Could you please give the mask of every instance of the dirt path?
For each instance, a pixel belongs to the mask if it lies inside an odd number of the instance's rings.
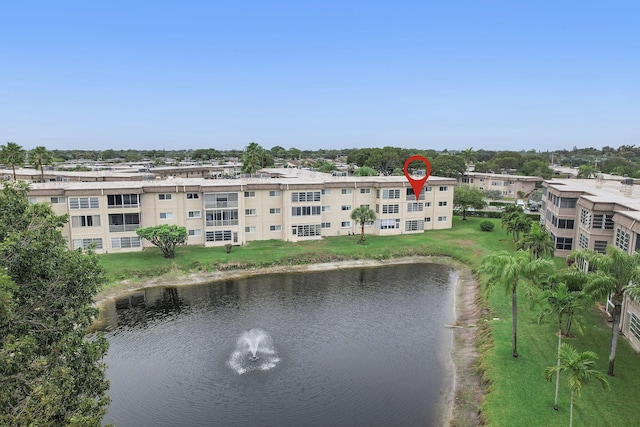
[[[436,257],[403,257],[384,261],[374,260],[352,260],[321,264],[270,267],[266,268],[195,273],[186,275],[168,275],[143,281],[124,281],[96,296],[96,306],[111,299],[131,293],[143,288],[178,284],[182,285],[205,284],[213,281],[239,278],[263,274],[297,272],[325,271],[345,268],[366,267],[427,262],[448,265],[458,270],[459,274],[455,292],[455,301],[456,323],[450,326],[453,331],[453,346],[451,355],[454,366],[452,396],[446,403],[449,407],[450,426],[461,427],[468,427],[481,425],[478,410],[484,391],[476,370],[476,360],[477,356],[475,343],[476,327],[480,312],[475,302],[477,294],[477,283],[474,276],[468,268],[448,258]]]

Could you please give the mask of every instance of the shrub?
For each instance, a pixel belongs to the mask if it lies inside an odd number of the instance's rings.
[[[232,244],[228,243],[224,245],[226,253],[231,253],[233,246]]]
[[[482,231],[488,232],[492,231],[494,227],[494,223],[492,221],[488,220],[481,220],[479,224]]]

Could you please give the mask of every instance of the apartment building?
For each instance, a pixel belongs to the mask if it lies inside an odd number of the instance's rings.
[[[465,172],[458,180],[459,185],[468,185],[483,191],[488,191],[492,190],[501,192],[503,197],[509,199],[526,198],[536,189],[536,183],[542,181],[541,177],[526,176],[502,174],[471,172]]]
[[[571,250],[590,249],[604,253],[608,244],[630,253],[640,249],[640,186],[634,184],[634,180],[619,178],[618,181],[595,179],[584,180],[570,179],[558,179],[544,182],[540,222],[553,236],[557,256],[564,256],[569,254]],[[621,329],[636,349],[640,350],[640,302],[626,298],[623,307]]]
[[[29,194],[32,201],[51,203],[56,214],[68,214],[70,219],[63,232],[71,248],[84,248],[94,245],[98,253],[136,251],[151,245],[137,237],[135,229],[162,224],[176,224],[188,228],[189,245],[221,246],[229,243],[238,245],[257,240],[277,239],[287,241],[309,240],[360,233],[360,227],[350,218],[353,208],[365,205],[376,211],[376,222],[366,225],[366,234],[389,235],[451,228],[455,179],[430,177],[417,200],[405,177],[336,177],[326,174],[284,170],[270,172],[274,178],[253,178],[209,180],[198,178],[182,178],[148,181],[32,183]]]

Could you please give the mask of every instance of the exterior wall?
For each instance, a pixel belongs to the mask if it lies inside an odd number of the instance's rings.
[[[640,351],[640,303],[629,298],[625,298],[622,309],[622,322],[621,331],[628,339],[631,345],[638,351]]]
[[[498,190],[502,192],[503,197],[510,199],[519,199],[518,192],[524,193],[525,197],[535,190],[536,183],[543,180],[539,177],[521,176],[517,175],[497,174],[473,172],[467,172],[459,178],[458,185],[468,185],[483,191],[494,190]]]
[[[323,237],[360,233],[360,225],[350,218],[352,210],[364,204],[380,211],[374,224],[366,224],[364,233],[376,235],[393,235],[451,228],[452,224],[453,192],[455,179],[432,177],[417,202],[405,177],[389,177],[337,178],[329,177],[325,180],[305,181],[301,179],[258,179],[218,180],[190,179],[171,181],[72,183],[59,182],[55,183],[32,184],[29,197],[33,201],[51,203],[56,214],[69,214],[70,220],[63,230],[71,248],[84,247],[94,244],[98,253],[138,251],[153,245],[137,237],[135,229],[163,224],[175,224],[186,227],[189,233],[188,245],[221,246],[230,243],[235,245],[257,240],[275,239],[288,241],[315,240]]]

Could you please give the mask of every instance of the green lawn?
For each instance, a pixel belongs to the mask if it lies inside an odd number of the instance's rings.
[[[113,287],[117,280],[129,278],[145,278],[173,272],[184,272],[225,268],[241,268],[319,262],[346,259],[382,259],[411,255],[442,255],[451,257],[475,268],[483,255],[500,250],[514,250],[513,242],[500,226],[500,220],[494,220],[496,225],[492,232],[480,232],[479,218],[469,218],[466,222],[455,216],[452,229],[418,234],[384,237],[368,236],[366,245],[357,244],[358,236],[331,237],[318,241],[291,243],[279,241],[261,241],[234,248],[228,255],[223,248],[179,247],[176,259],[166,260],[156,248],[141,252],[102,255],[101,260]],[[510,297],[501,289],[496,288],[486,299],[491,311],[484,323],[489,325],[491,342],[481,347],[485,376],[489,382],[488,392],[481,410],[489,426],[566,426],[569,421],[569,393],[564,381],[562,384],[558,411],[553,411],[554,383],[546,381],[543,376],[544,368],[555,364],[557,339],[554,322],[550,319],[539,325],[536,320],[536,311],[530,308],[524,296],[520,294],[518,342],[519,359],[511,356],[511,340]],[[612,388],[605,392],[598,383],[588,384],[574,404],[574,425],[621,426],[639,425],[635,402],[640,394],[640,357],[624,340],[620,339],[618,347],[615,378],[608,377]],[[588,314],[584,334],[568,341],[580,351],[589,350],[596,352],[600,358],[598,367],[606,373],[611,331],[595,309]],[[555,259],[559,268],[565,264],[563,259]]]

